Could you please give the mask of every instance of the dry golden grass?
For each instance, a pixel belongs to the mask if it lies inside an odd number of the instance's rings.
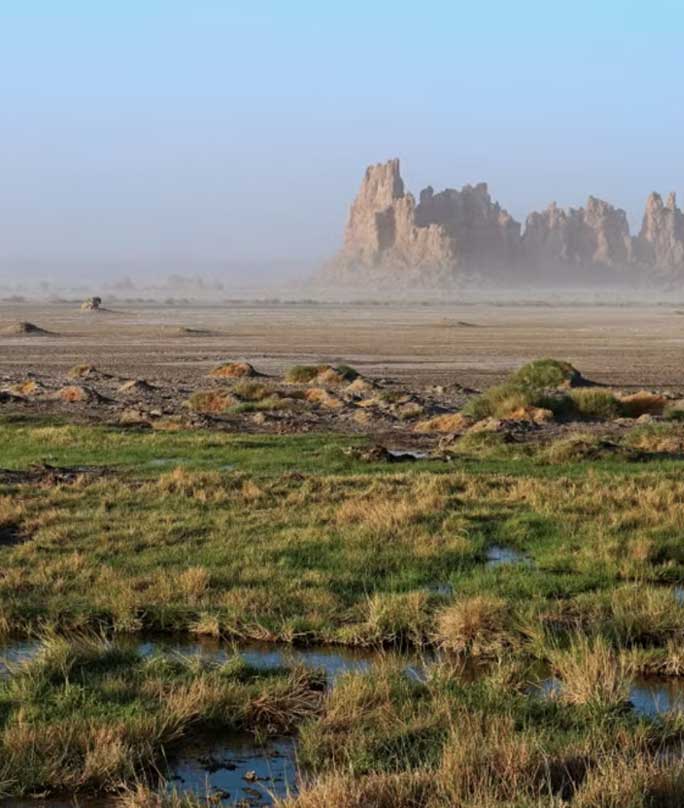
[[[573,808],[679,808],[684,802],[684,764],[679,756],[667,755],[646,755],[640,750],[622,752],[607,750],[598,759],[597,763],[589,769],[572,802]]]
[[[277,801],[277,808],[428,808],[430,791],[434,789],[434,774],[427,771],[415,771],[396,774],[379,773],[356,778],[339,773],[324,776],[303,789],[299,796]]]
[[[411,646],[421,646],[426,641],[431,623],[428,594],[421,591],[403,593],[385,593],[373,595],[368,602],[366,625],[359,639],[364,643]]]
[[[378,534],[386,534],[400,531],[410,525],[441,511],[445,503],[445,499],[439,489],[439,485],[432,485],[424,480],[423,483],[418,482],[410,494],[397,497],[380,494],[350,498],[342,502],[336,510],[336,522],[340,525],[356,525]]]
[[[568,703],[592,706],[600,708],[621,706],[627,703],[632,674],[628,657],[624,652],[614,650],[606,640],[599,636],[591,638],[583,634],[576,634],[568,649],[552,651],[550,657],[552,666],[560,678],[562,684],[560,697]]]
[[[309,403],[323,407],[327,409],[339,409],[344,406],[344,402],[340,399],[327,391],[323,388],[316,387],[307,390],[304,397]]]
[[[187,403],[190,409],[196,412],[212,414],[217,414],[222,413],[229,409],[236,404],[236,400],[229,392],[218,390],[212,390],[208,391],[198,391],[192,394]]]
[[[631,418],[637,418],[644,414],[653,415],[661,415],[663,412],[667,403],[667,399],[662,395],[643,390],[627,395],[619,395],[618,398],[622,415]]]
[[[208,377],[217,379],[230,378],[239,378],[252,377],[258,375],[253,366],[247,362],[230,362],[221,365],[208,373]]]
[[[414,431],[421,433],[459,433],[468,429],[473,423],[473,419],[466,416],[461,413],[452,413],[437,416],[419,422],[414,426]]]
[[[509,419],[515,421],[528,421],[532,423],[541,424],[554,420],[554,414],[550,409],[528,405],[522,407],[512,410],[508,416]]]
[[[510,628],[510,610],[505,600],[484,595],[478,595],[459,599],[452,605],[438,613],[436,621],[436,640],[444,650],[458,654],[471,654],[475,656],[486,656],[497,655],[513,642],[513,635]]]
[[[25,397],[29,397],[37,395],[43,390],[42,386],[36,381],[32,379],[28,379],[13,385],[9,388],[11,392],[17,395]]]
[[[183,597],[189,604],[194,605],[200,604],[210,588],[210,573],[205,567],[197,566],[186,569],[176,577],[176,584]]]
[[[684,426],[680,423],[659,423],[635,428],[626,435],[625,442],[634,448],[649,452],[669,454],[675,455],[684,453]]]
[[[92,364],[88,363],[84,363],[71,368],[68,373],[69,378],[74,379],[78,379],[87,378],[98,373],[97,368]]]
[[[444,805],[508,805],[527,796],[538,796],[548,791],[545,758],[535,738],[527,736],[516,728],[513,719],[503,715],[493,722],[491,716],[476,711],[471,713],[462,712],[454,717],[450,736],[444,748],[437,777]]]
[[[201,636],[208,636],[216,638],[221,637],[221,627],[218,615],[207,613],[202,613],[197,620],[190,624],[190,629],[191,633]]]

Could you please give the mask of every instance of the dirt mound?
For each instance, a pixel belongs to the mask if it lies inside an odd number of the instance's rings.
[[[124,394],[145,394],[153,392],[156,388],[143,379],[133,379],[125,382],[118,388],[118,392]]]
[[[305,398],[309,403],[329,409],[341,409],[345,403],[322,388],[312,388],[306,391]]]
[[[660,394],[642,390],[632,394],[618,396],[620,410],[623,417],[637,418],[643,415],[661,415],[668,403],[667,398]]]
[[[250,363],[246,362],[231,362],[220,365],[209,373],[207,377],[214,378],[237,378],[254,377],[260,375]]]
[[[11,336],[22,336],[31,335],[35,336],[46,335],[52,333],[32,323],[25,321],[20,321],[0,328],[0,334]]]
[[[54,398],[66,403],[91,403],[103,401],[103,398],[95,391],[87,387],[79,385],[68,385],[55,392]]]
[[[151,424],[151,416],[145,411],[135,408],[127,408],[121,412],[118,422],[121,426],[145,426],[149,427]]]
[[[70,379],[80,379],[92,377],[100,375],[98,369],[93,364],[85,363],[72,367],[67,374]]]
[[[32,379],[28,379],[13,385],[8,390],[13,394],[23,397],[28,397],[38,395],[43,389],[40,383]]]

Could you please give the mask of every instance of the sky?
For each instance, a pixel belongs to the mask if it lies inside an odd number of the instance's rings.
[[[573,3],[435,0],[429,3],[377,0],[288,0],[0,0],[0,278],[33,261],[56,276],[83,267],[171,268],[242,264],[248,267],[316,264],[338,249],[349,205],[367,165],[398,156],[406,184],[415,194],[426,185],[458,187],[468,182],[488,181],[493,196],[519,219],[551,202],[579,207],[590,192],[624,208],[637,228],[649,191],[684,190],[683,5],[680,0],[577,0]]]

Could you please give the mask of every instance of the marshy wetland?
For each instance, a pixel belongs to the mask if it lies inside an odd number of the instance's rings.
[[[454,370],[374,373],[349,355],[298,356],[285,367],[238,350],[195,354],[200,366],[178,382],[165,371],[86,354],[76,336],[67,367],[58,348],[47,349],[43,363],[20,362],[23,338],[7,337],[0,409],[0,604],[0,793],[8,805],[184,808],[202,805],[276,805],[291,808],[425,808],[518,806],[522,808],[660,808],[684,803],[684,490],[684,409],[671,367],[658,384],[623,369],[603,374],[564,351],[560,360],[537,361],[546,351],[522,357],[488,380]],[[41,335],[24,340],[36,357],[52,337]],[[55,314],[36,319],[50,332],[61,330]],[[486,327],[464,329],[470,342]]]

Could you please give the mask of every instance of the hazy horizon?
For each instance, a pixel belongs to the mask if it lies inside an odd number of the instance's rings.
[[[1,10],[0,86],[3,94],[0,205],[0,281],[45,278],[63,282],[83,272],[111,276],[208,272],[219,275],[295,277],[329,257],[340,245],[348,208],[368,164],[399,156],[408,190],[487,181],[492,195],[519,220],[553,200],[562,206],[581,206],[591,193],[627,210],[633,232],[638,229],[648,192],[684,191],[680,135],[684,118],[678,67],[684,10],[673,2],[578,3],[566,11],[533,1],[517,7],[499,1],[477,9],[438,1],[427,15],[389,1],[324,9],[309,1],[294,4],[230,2],[151,0],[143,5],[124,0],[109,9],[74,0],[56,4],[37,0]]]

